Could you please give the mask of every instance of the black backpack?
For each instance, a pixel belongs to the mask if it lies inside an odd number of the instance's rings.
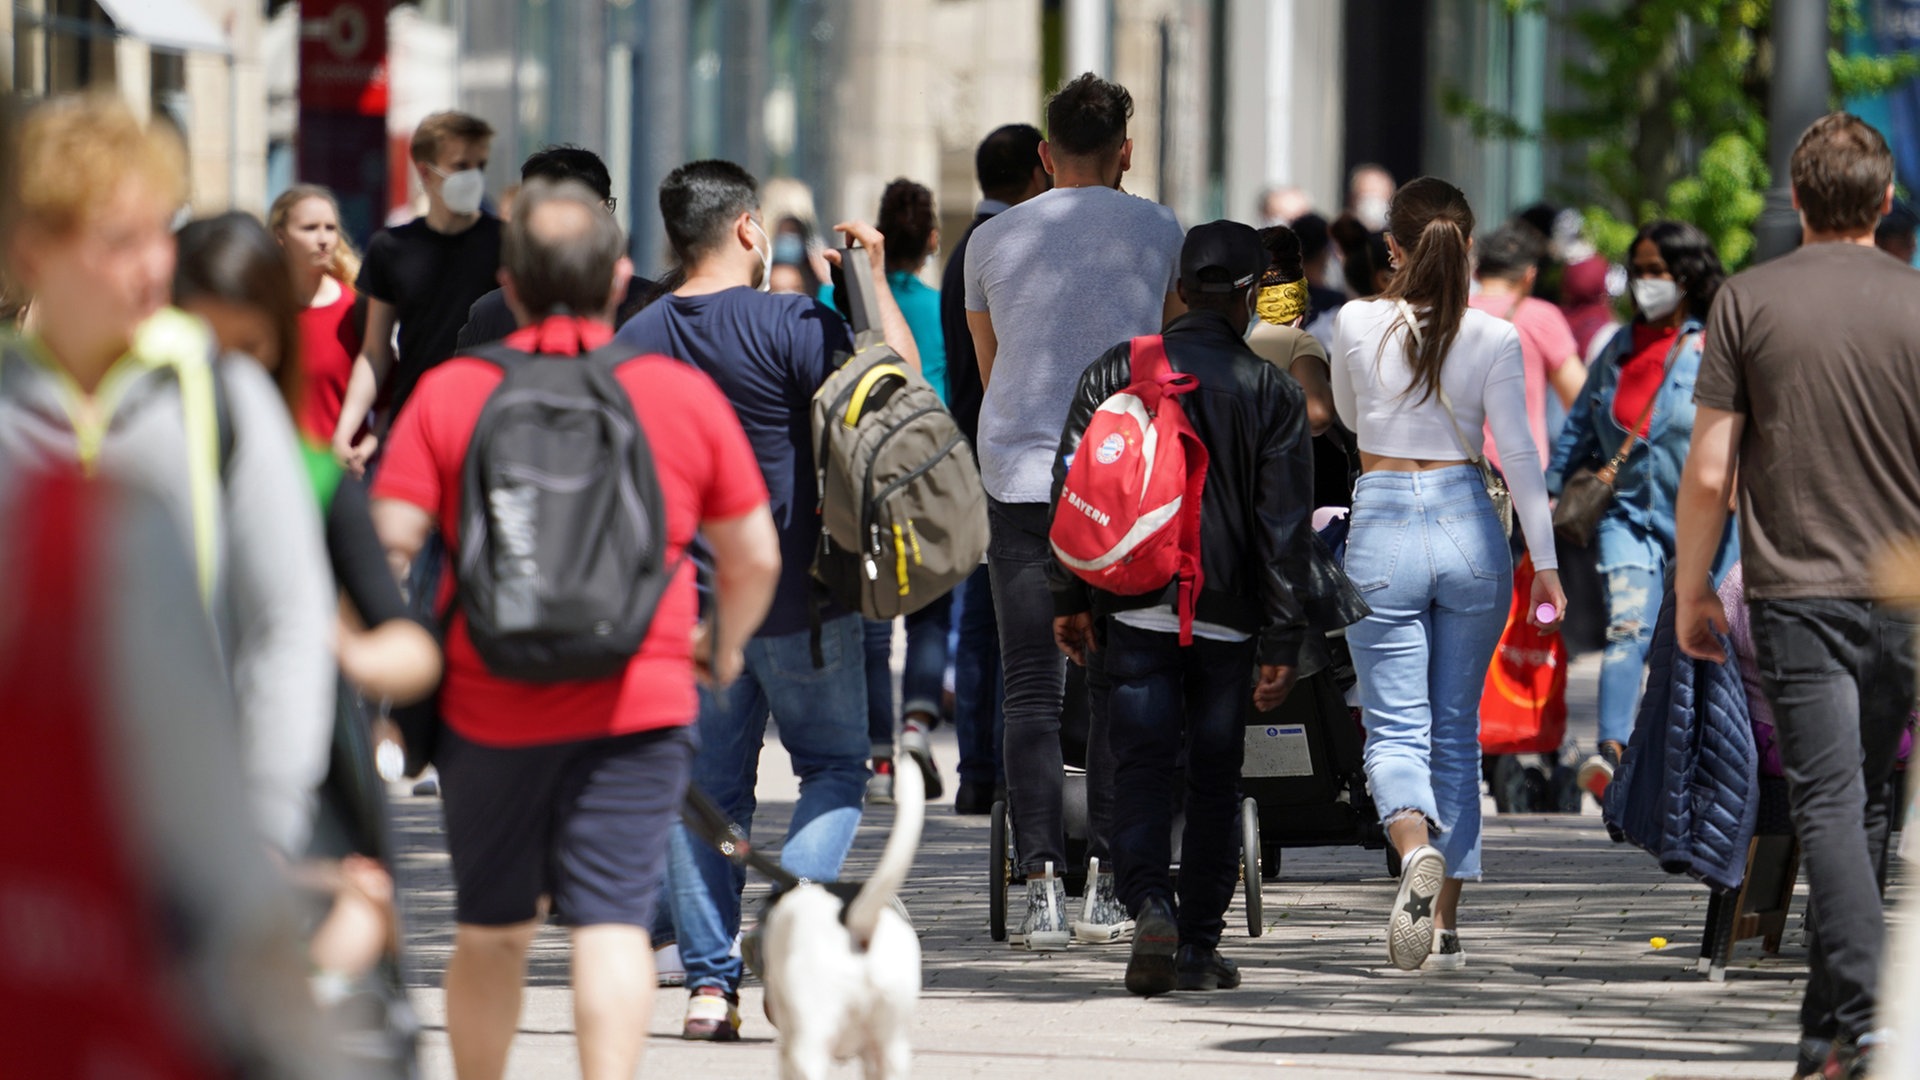
[[[497,343],[464,354],[499,366],[506,374],[483,407],[465,456],[457,570],[458,598],[475,649],[492,674],[538,684],[619,675],[637,652],[675,569],[665,566],[667,539],[665,507],[648,440],[614,369],[634,356],[631,350],[612,344],[579,356],[534,355]]]

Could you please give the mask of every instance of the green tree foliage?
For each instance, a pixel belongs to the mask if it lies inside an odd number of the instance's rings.
[[[1596,244],[1608,257],[1621,258],[1638,224],[1661,216],[1691,221],[1712,237],[1728,266],[1744,264],[1754,249],[1752,226],[1762,209],[1770,177],[1766,164],[1768,87],[1773,61],[1770,31],[1771,0],[1628,0],[1613,11],[1583,11],[1562,17],[1580,44],[1563,74],[1582,104],[1547,114],[1541,131],[1529,131],[1508,115],[1472,101],[1455,89],[1446,92],[1446,107],[1484,138],[1536,138],[1585,151],[1585,190],[1565,193],[1589,204],[1586,220]],[[1848,57],[1829,50],[1835,101],[1880,93],[1920,73],[1920,56]],[[1831,26],[1836,40],[1863,27],[1869,0],[1830,0]],[[1486,0],[1510,14],[1546,10],[1545,0]]]

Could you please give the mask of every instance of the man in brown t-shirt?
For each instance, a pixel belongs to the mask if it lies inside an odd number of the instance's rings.
[[[1773,712],[1817,922],[1802,1021],[1801,1065],[1818,1067],[1830,1044],[1847,1077],[1863,1076],[1877,1044],[1874,1010],[1884,926],[1879,877],[1889,828],[1894,760],[1915,696],[1916,617],[1877,603],[1869,566],[1876,552],[1897,538],[1920,536],[1920,274],[1874,248],[1874,230],[1892,197],[1892,159],[1883,137],[1854,116],[1837,112],[1814,122],[1792,157],[1792,187],[1805,232],[1801,249],[1729,279],[1712,307],[1695,395],[1698,413],[1678,506],[1677,633],[1682,649],[1696,658],[1721,660],[1725,616],[1708,576],[1738,474],[1745,583],[1762,682]]]

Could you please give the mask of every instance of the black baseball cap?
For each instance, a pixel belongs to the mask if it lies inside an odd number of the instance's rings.
[[[1186,235],[1180,262],[1180,282],[1187,290],[1208,293],[1228,293],[1251,288],[1268,266],[1269,256],[1256,231],[1246,224],[1224,220],[1194,226]]]

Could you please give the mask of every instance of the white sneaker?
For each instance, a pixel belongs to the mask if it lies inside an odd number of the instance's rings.
[[[1387,935],[1389,959],[1398,969],[1418,970],[1435,948],[1435,929],[1433,923],[1433,906],[1445,880],[1446,866],[1444,856],[1430,845],[1422,845],[1403,859],[1399,886],[1390,917]]]
[[[893,760],[888,758],[875,758],[872,763],[872,774],[867,782],[866,800],[869,805],[893,805]]]
[[[1054,874],[1054,863],[1048,862],[1042,875],[1029,878],[1027,882],[1027,908],[1017,930],[1009,936],[1010,944],[1042,952],[1065,950],[1072,936],[1067,920],[1064,882]]]
[[[1098,858],[1090,858],[1086,893],[1079,919],[1074,920],[1072,928],[1075,941],[1091,945],[1110,944],[1130,941],[1134,932],[1134,921],[1117,899],[1114,874],[1110,871],[1102,872]]]
[[[655,963],[658,987],[678,987],[685,984],[685,969],[676,943],[671,943],[655,948]]]
[[[1467,965],[1456,931],[1442,929],[1435,931],[1435,939],[1432,952],[1427,958],[1422,966],[1423,970],[1434,971],[1460,971]]]

